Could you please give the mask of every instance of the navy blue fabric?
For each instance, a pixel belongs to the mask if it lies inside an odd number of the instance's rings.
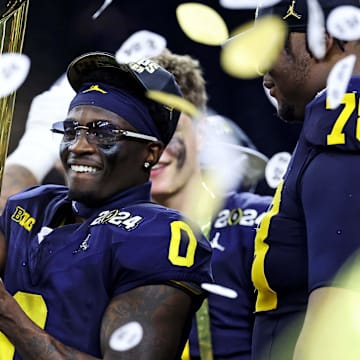
[[[6,237],[8,246],[6,266],[3,281],[8,291],[13,295],[18,294],[23,295],[22,305],[27,305],[36,294],[37,304],[41,299],[47,310],[44,330],[65,344],[98,358],[101,357],[99,333],[103,314],[112,298],[137,287],[153,284],[167,284],[171,281],[192,283],[200,292],[193,295],[194,310],[198,308],[204,295],[200,290],[200,283],[212,281],[210,264],[211,248],[206,238],[200,233],[200,229],[191,224],[177,211],[148,202],[150,195],[150,187],[147,183],[130,188],[126,192],[120,193],[97,208],[89,209],[89,217],[82,223],[67,223],[61,227],[56,226],[62,218],[72,214],[71,203],[67,195],[68,190],[65,186],[50,185],[35,187],[10,197],[0,219],[0,229]],[[173,232],[172,224],[187,223],[196,238],[196,249],[191,267],[179,265],[169,260],[171,241],[177,241],[178,232]],[[179,360],[182,348],[187,338],[189,329],[184,329],[177,354],[173,357]],[[24,359],[16,351],[13,360]]]
[[[126,91],[100,82],[95,83],[85,83],[79,90],[71,102],[69,107],[69,111],[75,107],[81,105],[92,105],[100,107],[110,111],[122,117],[139,131],[145,134],[154,136],[160,140],[161,137],[157,128],[149,112],[147,105]]]

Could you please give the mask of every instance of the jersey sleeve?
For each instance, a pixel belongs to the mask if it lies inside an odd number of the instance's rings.
[[[332,109],[327,99],[326,90],[317,96],[307,107],[303,130],[305,138],[310,144],[321,147],[327,147],[330,149],[353,152],[360,151],[359,125],[358,124],[360,95],[358,91],[360,83],[360,77],[354,77],[351,81],[347,90],[338,108]]]
[[[307,224],[309,283],[309,292],[319,287],[330,286],[335,275],[354,252],[358,250],[360,245],[359,238],[358,223],[360,211],[360,191],[359,182],[360,176],[359,155],[354,153],[330,152],[324,152],[315,157],[306,170],[302,180],[302,192],[301,197]]]
[[[167,283],[177,287],[183,287],[186,291],[201,292],[200,284],[212,282],[210,261],[212,252],[210,244],[201,232],[187,221],[180,218],[166,216],[158,214],[146,219],[135,229],[127,232],[122,229],[112,233],[113,241],[112,259],[113,273],[114,295],[118,294],[139,286],[151,284]]]

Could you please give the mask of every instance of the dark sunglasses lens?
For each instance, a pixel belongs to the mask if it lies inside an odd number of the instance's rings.
[[[69,143],[73,142],[79,135],[81,130],[85,131],[85,135],[88,142],[92,144],[101,145],[111,145],[118,141],[119,139],[118,131],[115,126],[106,121],[100,120],[89,123],[84,126],[80,126],[77,121],[66,120],[62,122],[53,123],[52,130],[54,133],[63,134],[63,139],[61,140],[65,143]]]
[[[118,141],[118,137],[116,133],[116,129],[113,125],[106,121],[100,121],[96,121],[88,125],[89,129],[87,134],[87,138],[90,143],[101,145],[110,145]]]
[[[70,142],[74,140],[76,136],[76,123],[75,125],[73,121],[64,121],[63,124],[63,130],[64,134],[63,141],[66,142]]]

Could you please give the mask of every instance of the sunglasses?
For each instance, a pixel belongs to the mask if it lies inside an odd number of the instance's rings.
[[[119,141],[123,140],[125,138],[148,141],[159,141],[156,137],[121,129],[117,129],[114,125],[105,120],[97,120],[88,123],[84,126],[73,120],[66,120],[64,121],[56,122],[52,125],[51,132],[64,135],[63,136],[62,142],[68,144],[74,143],[79,136],[81,130],[84,130],[86,138],[89,144],[102,145],[112,145]]]

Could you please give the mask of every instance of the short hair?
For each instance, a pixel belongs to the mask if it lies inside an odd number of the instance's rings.
[[[169,49],[164,49],[161,54],[151,59],[156,62],[161,66],[174,75],[177,82],[183,94],[184,98],[193,104],[201,111],[205,111],[207,105],[208,97],[206,89],[206,83],[203,74],[203,70],[198,60],[188,55],[181,55],[172,53]]]

